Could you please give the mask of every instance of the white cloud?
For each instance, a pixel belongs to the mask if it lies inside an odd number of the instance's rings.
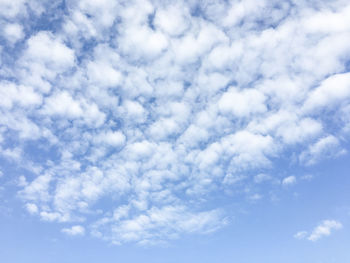
[[[346,150],[342,148],[340,142],[337,138],[332,135],[328,135],[328,136],[321,138],[316,142],[314,144],[310,145],[308,149],[300,154],[299,159],[301,162],[306,164],[307,165],[312,165],[323,159],[328,158],[334,158],[338,156],[342,155],[346,153]]]
[[[232,114],[238,117],[247,117],[251,114],[258,113],[262,113],[266,111],[265,100],[265,96],[260,92],[254,89],[248,89],[240,91],[235,88],[229,88],[228,92],[224,93],[219,101],[218,105],[220,110],[224,114]]]
[[[48,174],[44,174],[39,176],[29,183],[25,185],[25,187],[20,193],[20,195],[24,197],[25,199],[37,202],[45,202],[49,201],[50,197],[49,189],[49,185],[52,178],[52,176]]]
[[[238,23],[242,20],[246,18],[259,16],[259,11],[265,7],[266,7],[267,3],[267,1],[261,1],[257,4],[256,2],[251,0],[246,0],[248,1],[241,1],[238,3],[233,2],[229,10],[227,10],[227,14],[223,19],[223,25],[227,27],[233,26]]]
[[[19,24],[6,24],[6,25],[3,30],[3,32],[8,41],[12,43],[15,43],[20,40],[24,38],[24,36],[23,27]]]
[[[59,75],[72,69],[75,64],[75,52],[71,48],[67,47],[60,37],[46,31],[41,31],[36,34],[31,36],[26,42],[26,49],[23,54],[17,62],[17,67],[15,71],[25,86],[31,86],[42,92],[47,93],[51,90],[51,81],[54,81]]]
[[[348,6],[344,8],[339,12],[333,12],[328,10],[315,14],[315,15],[305,19],[305,23],[306,29],[312,32],[321,32],[325,33],[332,32],[340,32],[344,31],[349,30],[350,16],[350,7]]]
[[[281,158],[293,166],[314,164],[325,158],[334,158],[346,153],[346,142],[350,125],[349,104],[350,100],[348,67],[350,34],[347,23],[350,6],[346,1],[314,2],[296,1],[292,4],[247,0],[238,2],[192,1],[178,3],[142,0],[123,1],[103,0],[66,1],[65,12],[48,1],[4,1],[0,3],[1,22],[4,44],[0,53],[1,68],[0,73],[0,152],[5,161],[29,171],[29,175],[18,177],[19,195],[30,213],[37,214],[41,220],[79,224],[101,238],[114,243],[135,242],[142,244],[155,243],[178,237],[186,233],[207,233],[226,225],[225,213],[218,207],[206,210],[197,210],[212,201],[212,193],[224,195],[234,189],[246,196],[245,201],[257,200],[270,195],[274,184],[291,185],[296,183],[296,176],[281,179],[274,174],[279,174]],[[45,24],[46,31],[39,31],[36,22],[49,17],[53,22]],[[74,228],[65,228],[65,234],[74,233]]]
[[[95,234],[99,233],[99,228],[107,224],[112,224],[112,231],[109,238],[112,242],[117,244],[123,242],[136,242],[143,245],[162,242],[169,238],[176,238],[178,234],[183,232],[188,233],[209,233],[226,224],[225,218],[222,218],[220,214],[222,212],[216,210],[194,213],[192,213],[182,206],[167,206],[160,208],[152,208],[148,210],[146,214],[142,214],[129,219],[123,219],[119,216],[110,219],[106,218],[94,225]]]
[[[306,231],[301,231],[297,232],[294,236],[294,238],[299,239],[306,239],[314,242],[324,237],[326,237],[330,235],[334,230],[338,230],[342,229],[343,225],[338,221],[334,220],[324,220],[309,233]]]
[[[285,178],[282,180],[282,185],[292,185],[296,183],[296,177],[294,176],[289,176]]]
[[[154,24],[163,30],[163,31],[172,36],[177,36],[182,34],[185,30],[189,28],[190,24],[190,22],[188,19],[188,15],[187,12],[189,11],[179,5],[177,6],[170,5],[163,9],[158,9],[155,16],[154,20]]]
[[[303,118],[292,112],[283,110],[281,111],[272,113],[271,115],[266,116],[262,119],[253,120],[248,126],[251,130],[260,132],[265,133],[271,133],[282,140],[285,144],[294,144],[303,142],[311,139],[316,137],[322,133],[323,129],[322,124],[314,119],[310,118]]]
[[[66,222],[67,220],[67,219],[63,217],[60,213],[55,212],[51,212],[43,211],[41,213],[40,211],[40,216],[43,221],[53,222],[55,221]]]
[[[12,18],[22,13],[22,14],[26,11],[24,5],[26,1],[24,0],[18,0],[14,1],[8,0],[2,0],[0,3],[0,14],[5,17],[10,18]]]
[[[336,74],[329,77],[321,83],[321,85],[311,92],[310,96],[309,96],[304,105],[305,110],[314,110],[326,106],[332,106],[332,104],[336,103],[342,100],[349,98],[350,94],[350,73],[345,73],[343,74]]]
[[[199,29],[184,36],[180,38],[174,39],[172,42],[172,46],[177,47],[172,50],[175,52],[175,59],[182,64],[195,63],[198,57],[211,50],[214,45],[218,43],[227,41],[227,36],[220,29],[213,25],[203,22],[199,24]],[[215,38],[211,37],[215,34]]]
[[[139,17],[139,19],[146,19],[138,23],[125,23],[122,29],[122,36],[116,39],[116,40],[120,47],[122,53],[135,60],[142,59],[151,60],[161,55],[161,54],[167,47],[169,43],[168,39],[161,31],[157,30],[151,30],[146,23],[147,19],[147,15],[150,15],[153,8],[147,9],[146,1],[138,1],[140,2],[144,2],[145,5],[138,10],[134,10],[132,6],[131,10],[124,11],[124,16],[132,15],[132,18],[128,17],[125,19],[132,19],[136,22],[135,17]],[[137,12],[143,13],[138,15]]]
[[[63,228],[61,231],[66,234],[71,236],[75,236],[84,235],[85,233],[85,229],[84,227],[79,225],[75,225],[70,228]]]
[[[283,140],[287,143],[292,143],[301,142],[309,138],[315,137],[316,136],[322,132],[322,125],[318,122],[313,119],[309,118],[304,118],[299,120],[299,123],[285,123],[285,125],[281,125],[277,130],[276,135],[281,136]]]
[[[316,227],[314,229],[310,235],[309,234],[308,240],[312,241],[316,241],[323,237],[329,236],[332,232],[332,231],[341,229],[342,228],[342,224],[339,222],[335,220],[324,220],[323,222]]]
[[[96,142],[97,143],[104,143],[107,145],[117,147],[124,145],[126,139],[124,134],[122,132],[118,131],[107,131],[103,133],[97,135],[94,139]]]
[[[71,95],[68,92],[64,91],[53,95],[49,97],[45,100],[45,104],[43,108],[43,113],[45,114],[52,115],[56,115],[64,117],[72,118],[76,118],[82,116],[83,112],[83,111],[79,102],[73,99]]]
[[[59,72],[65,69],[72,67],[74,64],[74,51],[66,46],[63,41],[53,35],[50,32],[42,31],[29,38],[27,42],[28,48],[25,55],[27,59],[40,64],[42,63],[46,66],[55,70]]]
[[[136,160],[143,159],[148,157],[154,152],[155,146],[155,145],[146,140],[145,141],[137,142],[128,145],[126,150],[127,156]]]
[[[249,195],[249,200],[253,201],[257,201],[263,198],[263,196],[259,194],[255,193],[257,194],[254,194],[250,196]]]
[[[11,109],[14,105],[18,104],[23,107],[28,107],[40,105],[42,102],[42,97],[40,93],[35,92],[33,88],[29,86],[25,86],[21,85],[18,86],[10,82],[1,82],[0,85],[0,96],[4,99],[0,101],[0,106],[5,108],[9,108]]]
[[[298,239],[302,239],[306,238],[307,234],[307,232],[305,231],[301,231],[297,232],[294,236],[294,238]]]
[[[87,74],[90,81],[94,84],[99,86],[100,87],[112,87],[121,84],[122,80],[122,74],[111,66],[104,62],[100,62],[96,61],[98,62],[89,62],[87,66]]]
[[[256,183],[260,183],[271,180],[273,178],[270,175],[261,173],[261,174],[256,175],[254,178],[254,182]]]
[[[216,69],[222,70],[231,65],[235,64],[236,61],[240,60],[242,55],[244,51],[244,47],[242,41],[233,42],[230,46],[221,44],[212,49],[208,56],[207,61],[209,67],[212,67]]]
[[[27,211],[31,214],[37,214],[39,210],[38,211],[38,207],[34,204],[32,203],[28,203],[27,205],[26,203],[26,207]]]
[[[13,148],[9,148],[3,149],[0,147],[0,154],[7,158],[11,160],[14,160],[18,162],[20,161],[23,153],[22,154],[22,149],[18,147]]]
[[[275,151],[275,147],[273,139],[269,136],[264,136],[259,134],[255,134],[247,131],[240,131],[236,133],[222,138],[222,146],[225,152],[233,157],[231,161],[234,166],[235,167],[243,169],[256,167],[267,166],[271,163],[267,157],[268,155],[274,155]]]
[[[130,118],[130,121],[135,122],[144,122],[146,117],[146,112],[144,108],[139,102],[130,100],[126,100],[123,104],[125,110],[124,114]]]

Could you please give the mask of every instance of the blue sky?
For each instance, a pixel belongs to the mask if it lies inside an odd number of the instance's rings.
[[[55,1],[1,0],[0,9],[0,259],[5,262],[217,262],[314,262],[341,263],[349,261],[350,182],[349,175],[350,91],[350,4],[343,0],[321,1],[262,1],[245,0],[239,1],[77,0]]]

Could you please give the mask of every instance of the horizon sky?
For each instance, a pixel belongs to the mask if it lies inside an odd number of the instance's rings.
[[[166,263],[170,262],[275,263],[350,263],[350,154],[350,2],[345,0],[230,0],[177,1],[167,0],[0,0],[0,261],[8,263],[131,262]]]

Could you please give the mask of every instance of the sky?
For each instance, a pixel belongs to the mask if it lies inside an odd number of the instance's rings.
[[[157,0],[0,0],[0,260],[7,263],[134,262],[196,262],[339,263],[350,262],[350,154],[350,3],[346,0],[191,0],[185,1]]]

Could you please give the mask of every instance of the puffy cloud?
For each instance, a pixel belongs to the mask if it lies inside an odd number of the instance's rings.
[[[20,24],[6,24],[5,28],[4,26],[3,32],[8,41],[12,43],[15,43],[20,40],[23,39],[24,35],[23,28]]]
[[[103,143],[107,145],[116,147],[121,146],[124,144],[126,139],[124,134],[122,132],[118,131],[107,131],[107,132],[99,134],[95,137],[95,140],[97,144]]]
[[[103,87],[112,87],[121,84],[122,78],[122,74],[111,66],[104,62],[100,62],[96,61],[98,62],[89,62],[87,66],[87,72],[88,78],[93,84],[97,85],[102,88]]]
[[[247,131],[240,131],[232,135],[227,136],[222,139],[222,146],[225,152],[232,156],[233,167],[242,168],[251,168],[269,165],[270,163],[268,157],[269,155],[273,156],[275,152],[275,147],[273,139],[269,136],[264,136],[259,134],[255,134]]]
[[[65,91],[63,91],[47,98],[45,102],[45,104],[43,108],[44,114],[52,115],[56,115],[71,118],[75,118],[81,116],[83,113],[83,111],[79,103],[80,102],[75,101],[69,93]]]
[[[305,23],[306,29],[312,32],[320,32],[324,33],[335,32],[340,32],[344,31],[349,30],[349,22],[348,24],[349,19],[350,9],[348,5],[347,7],[343,8],[340,12],[336,12],[328,10],[325,10],[316,14],[315,15],[305,19]]]
[[[331,76],[322,82],[320,86],[313,90],[310,95],[306,101],[304,106],[306,110],[313,110],[322,107],[328,106],[332,106],[333,104],[345,99],[349,98],[350,94],[350,73],[345,73],[343,74],[336,74]]]
[[[285,178],[282,180],[282,185],[292,185],[296,183],[296,177],[294,176],[289,176]]]
[[[21,159],[22,153],[23,155],[21,148],[17,147],[13,148],[8,148],[4,149],[0,148],[0,154],[5,157],[11,160],[13,160],[19,162]]]
[[[154,19],[154,25],[158,27],[166,33],[172,36],[178,36],[184,33],[189,27],[191,23],[189,19],[188,9],[180,6],[180,5],[176,6],[170,5],[164,8],[162,8],[157,10]]]
[[[218,103],[220,111],[224,114],[231,114],[236,117],[247,117],[251,114],[258,113],[262,113],[266,111],[265,101],[265,97],[262,93],[257,90],[253,89],[247,89],[240,91],[234,88],[230,88],[227,92],[223,94]]]
[[[220,29],[215,26],[211,24],[207,24],[204,22],[199,22],[199,30],[187,34],[180,38],[177,38],[172,41],[172,45],[176,47],[173,50],[175,54],[175,58],[179,63],[183,64],[194,63],[197,61],[198,57],[206,53],[212,49],[215,45],[221,42],[225,42],[228,40],[226,35]],[[215,38],[211,37],[215,35]]]
[[[289,144],[293,144],[300,143],[304,141],[309,140],[321,134],[323,130],[322,124],[314,119],[310,118],[303,118],[294,113],[282,110],[282,111],[275,112],[266,116],[262,119],[253,120],[249,125],[249,129],[257,132],[268,133],[274,134],[277,138],[281,139],[284,143]]]
[[[40,93],[35,92],[33,88],[29,86],[25,86],[21,85],[18,86],[13,83],[9,82],[4,82],[0,83],[1,88],[0,91],[0,96],[4,99],[0,102],[0,106],[2,107],[11,109],[13,106],[17,104],[23,107],[27,107],[39,105],[42,103],[42,97]]]
[[[318,161],[325,158],[334,158],[340,155],[346,154],[346,150],[342,148],[340,142],[337,138],[332,135],[328,135],[328,136],[321,138],[316,142],[314,144],[310,145],[308,149],[302,152],[299,157],[299,160],[307,165],[312,165],[316,163]]]
[[[212,204],[212,193],[224,195],[234,187],[248,202],[267,199],[274,184],[293,185],[297,177],[289,176],[280,180],[279,173],[281,160],[289,162],[292,166],[313,165],[325,158],[334,158],[347,152],[346,145],[350,125],[349,102],[349,32],[347,22],[350,8],[346,1],[318,2],[294,1],[293,5],[274,1],[191,1],[183,2],[136,0],[131,1],[93,0],[66,1],[65,11],[51,7],[52,1],[8,1],[0,2],[3,43],[0,76],[0,152],[5,162],[14,163],[29,173],[18,178],[19,195],[29,213],[49,222],[69,222],[74,226],[61,230],[68,235],[83,234],[86,228],[96,236],[113,243],[136,242],[140,244],[151,244],[178,237],[186,233],[209,233],[227,224],[226,212],[217,207],[206,208],[206,204]],[[329,222],[315,232],[313,239],[323,235],[337,226]],[[42,19],[48,21],[43,28]]]
[[[11,1],[9,0],[2,0],[0,3],[0,10],[1,15],[6,17],[8,18],[12,18],[22,13],[22,14],[26,12],[25,6],[24,6],[26,1],[24,0]]]
[[[31,203],[27,203],[29,204],[26,204],[26,208],[27,210],[30,214],[34,214],[38,213],[38,208],[35,204]]]
[[[21,58],[17,61],[18,69],[16,68],[17,78],[21,79],[22,83],[26,85],[32,86],[42,92],[47,93],[51,90],[51,81],[55,81],[59,75],[72,69],[75,64],[75,54],[73,50],[66,46],[62,39],[58,36],[54,35],[50,32],[45,31],[41,31],[36,34],[31,36],[26,42],[26,47]]]
[[[79,225],[75,225],[70,228],[63,228],[61,231],[66,234],[71,236],[84,235],[85,233],[85,229],[84,227]]]
[[[44,64],[46,66],[56,71],[57,73],[74,65],[74,51],[66,46],[63,41],[56,37],[50,32],[42,31],[28,39],[27,43],[28,47],[25,54],[26,59],[32,62],[37,63],[40,65]]]
[[[314,229],[308,238],[308,240],[312,241],[316,241],[325,236],[329,236],[333,230],[337,230],[342,228],[342,224],[340,222],[333,220],[324,220],[321,224],[314,228]]]
[[[25,187],[20,193],[20,195],[24,197],[25,199],[34,201],[39,202],[47,202],[49,201],[51,197],[49,191],[49,185],[51,181],[52,177],[50,174],[45,174],[39,176],[25,186]]]

